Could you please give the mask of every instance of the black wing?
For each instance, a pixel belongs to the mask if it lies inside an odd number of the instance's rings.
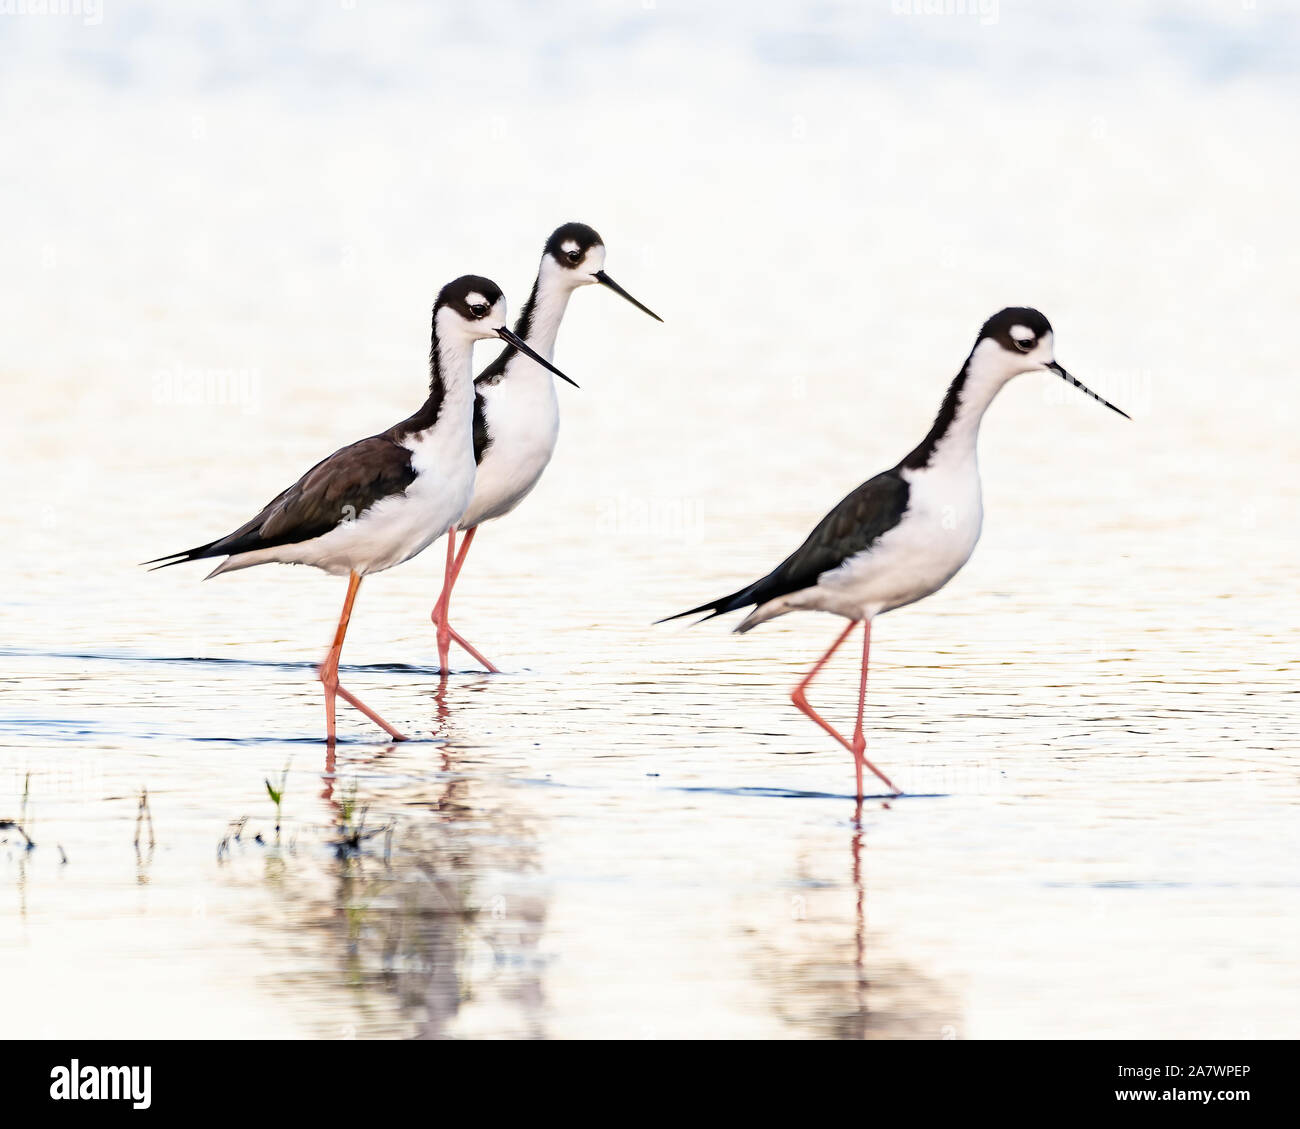
[[[481,463],[484,455],[491,441],[486,422],[486,410],[485,397],[476,383],[474,414],[473,419],[473,439],[474,453],[476,466]]]
[[[773,599],[815,585],[822,573],[837,567],[850,557],[868,549],[883,533],[897,525],[907,508],[910,487],[895,468],[881,473],[856,488],[822,519],[799,548],[768,575],[732,594],[670,617],[660,622],[706,612],[706,619]]]
[[[474,450],[476,465],[481,463],[485,453],[492,440],[487,428],[485,399],[482,389],[501,381],[510,362],[519,352],[513,345],[507,344],[497,357],[485,367],[475,379],[475,405],[473,431]],[[536,296],[536,286],[516,324],[515,331],[520,337],[526,338],[531,331],[531,308]]]
[[[327,533],[342,522],[357,518],[381,498],[402,493],[416,478],[409,451],[386,434],[371,437],[346,446],[317,464],[295,483],[270,502],[259,514],[231,533],[205,545],[145,562],[163,567],[192,560],[229,555],[306,541]]]

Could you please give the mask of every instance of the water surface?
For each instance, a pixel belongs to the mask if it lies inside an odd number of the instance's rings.
[[[9,516],[0,587],[0,819],[20,819],[36,847],[0,830],[0,987],[10,1025],[29,1035],[528,1037],[1296,1036],[1300,1001],[1295,595],[1297,473],[1295,372],[1277,330],[1293,317],[1295,216],[1277,206],[1293,109],[1269,81],[1136,69],[1068,82],[1047,65],[1029,102],[990,70],[871,67],[880,52],[842,28],[843,60],[772,58],[770,28],[741,27],[724,50],[669,15],[606,47],[622,61],[627,90],[598,92],[562,43],[546,76],[486,56],[474,27],[341,30],[341,83],[319,42],[243,71],[236,48],[205,33],[161,54],[107,22],[95,53],[77,52],[73,29],[40,25],[53,47],[3,106],[7,150],[28,179],[0,183],[10,225],[0,475]],[[344,655],[345,683],[416,739],[396,746],[343,706],[338,747],[327,750],[314,667],[329,639],[344,585],[304,569],[262,568],[201,584],[197,567],[147,574],[135,562],[227,532],[328,450],[401,419],[422,397],[428,303],[440,282],[469,269],[495,275],[518,306],[548,230],[574,217],[603,230],[613,276],[666,317],[661,327],[603,292],[575,296],[556,358],[584,388],[564,389],[561,450],[533,498],[478,538],[454,606],[457,625],[506,672],[436,678],[432,626],[442,548],[364,584]],[[910,794],[854,812],[852,763],[789,705],[787,693],[836,631],[829,617],[788,617],[745,636],[650,621],[747,583],[793,549],[830,504],[916,443],[985,315],[1008,302],[1039,304],[1056,323],[1059,360],[1136,419],[1129,424],[1048,378],[1021,378],[992,406],[982,443],[986,524],[975,558],[942,594],[877,622],[869,697],[870,755]],[[975,49],[955,23],[889,24],[890,36],[1026,57],[1011,6]],[[857,683],[848,647],[811,695],[830,716],[850,724]],[[393,57],[394,42],[458,45],[444,68]],[[493,145],[475,115],[430,113],[478,97]],[[1141,44],[1160,42],[1155,18],[1131,24]],[[279,832],[265,781],[284,784]]]

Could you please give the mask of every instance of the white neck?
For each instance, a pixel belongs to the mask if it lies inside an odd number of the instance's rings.
[[[531,307],[531,315],[526,333],[522,334],[527,344],[548,361],[553,360],[558,331],[574,287],[571,282],[560,274],[560,269],[544,261],[538,275],[527,305]],[[521,370],[551,379],[551,375],[533,362],[517,354],[511,361],[511,369],[517,364]]]
[[[448,340],[439,342],[439,366],[443,381],[443,400],[436,427],[441,427],[446,419],[454,426],[463,426],[466,420],[472,421],[472,410],[474,402],[472,356],[474,342],[458,335]]]
[[[408,421],[412,430],[433,435],[454,437],[453,441],[460,442],[466,437],[471,447],[474,398],[472,359],[474,341],[452,327],[440,327],[433,344],[434,354],[431,365],[431,382],[430,395],[424,406]]]
[[[974,453],[977,443],[979,430],[984,414],[996,396],[1013,375],[1007,371],[1001,348],[993,342],[982,342],[989,347],[987,351],[976,350],[967,366],[965,382],[961,390],[957,413],[943,444],[957,451]]]
[[[980,425],[985,412],[1002,387],[1017,373],[1007,365],[1005,352],[993,340],[984,340],[977,345],[962,372],[949,389],[939,416],[927,437],[903,462],[909,466],[932,465],[938,462],[975,460]],[[950,410],[950,399],[956,398],[955,410]]]

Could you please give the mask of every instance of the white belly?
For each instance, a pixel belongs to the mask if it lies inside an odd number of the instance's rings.
[[[978,469],[972,465],[903,471],[909,485],[908,509],[899,525],[883,534],[870,549],[846,560],[840,567],[822,574],[816,586],[786,597],[786,609],[807,608],[830,611],[856,619],[869,618],[927,597],[945,585],[968,560],[979,538],[982,521],[982,505]]]
[[[485,412],[491,441],[477,469],[472,500],[458,523],[459,528],[466,529],[509,513],[532,491],[550,461],[556,446],[559,427],[559,408],[553,377],[540,370],[533,373],[512,373],[502,381],[484,388]]]
[[[426,436],[413,436],[409,444],[417,477],[403,493],[379,500],[352,520],[343,522],[327,533],[311,540],[236,555],[227,559],[212,575],[266,563],[308,564],[334,575],[378,573],[413,558],[448,531],[464,511],[473,493],[476,470],[470,441],[450,444]]]
[[[313,541],[285,548],[299,551],[301,560],[338,576],[356,572],[363,575],[382,571],[407,561],[421,552],[450,529],[470,500],[473,487],[472,456],[468,472],[437,484],[431,476],[420,476],[404,493],[378,502],[353,521],[345,523]]]

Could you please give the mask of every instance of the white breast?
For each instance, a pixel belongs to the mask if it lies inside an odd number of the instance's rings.
[[[430,431],[410,436],[405,444],[410,450],[417,477],[402,494],[385,498],[318,538],[231,558],[227,570],[270,561],[310,564],[336,576],[356,572],[363,575],[386,570],[414,557],[443,535],[462,513],[473,492],[475,466],[470,443],[441,443]]]
[[[484,409],[490,442],[477,469],[472,500],[458,523],[459,528],[466,529],[509,513],[534,488],[552,457],[557,443],[559,426],[559,406],[553,376],[529,362],[526,371],[512,371],[496,383],[483,386]]]
[[[978,540],[982,523],[982,503],[978,471],[972,458],[969,464],[939,465],[901,472],[909,486],[908,508],[899,524],[879,537],[870,549],[847,559],[842,566],[821,575],[816,586],[786,598],[787,608],[817,608],[856,618],[870,618],[921,599],[943,587],[968,560]]]

